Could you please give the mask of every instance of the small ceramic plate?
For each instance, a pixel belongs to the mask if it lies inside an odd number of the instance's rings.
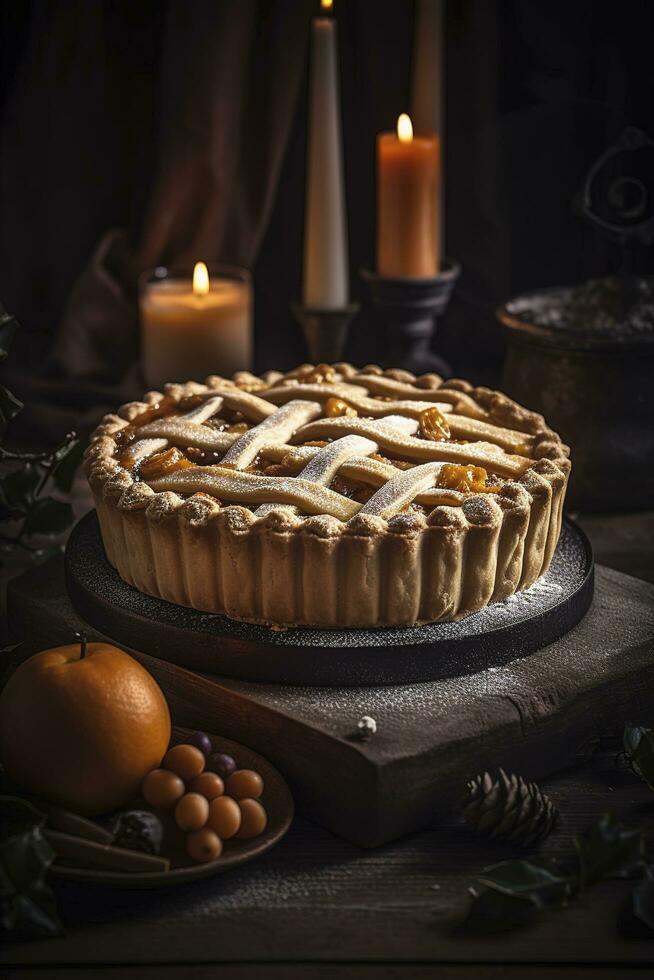
[[[225,840],[223,853],[217,860],[203,864],[192,862],[181,847],[171,854],[164,854],[171,859],[170,871],[125,872],[83,868],[54,863],[49,871],[56,876],[77,882],[117,886],[123,888],[147,889],[183,884],[222,873],[257,858],[275,845],[287,832],[292,821],[294,809],[293,800],[288,786],[278,771],[264,758],[245,746],[221,737],[211,735],[214,751],[233,755],[238,767],[252,769],[260,773],[264,781],[264,789],[261,800],[268,817],[267,827],[261,836],[248,840]],[[191,734],[191,730],[176,727],[173,732],[172,743],[182,742]]]

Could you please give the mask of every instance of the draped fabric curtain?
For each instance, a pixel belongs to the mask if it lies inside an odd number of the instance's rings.
[[[97,385],[114,388],[108,398],[136,395],[138,348],[135,294],[138,271],[159,264],[185,265],[199,259],[253,266],[267,225],[305,70],[310,18],[316,3],[304,0],[181,0],[133,5],[97,0],[69,0],[65,3],[35,3],[22,59],[5,101],[0,164],[0,210],[2,214],[0,292],[4,304],[38,327],[23,334],[20,353],[30,375],[41,373],[46,379],[45,395],[57,400],[56,380],[83,379],[92,383],[87,400],[92,406],[102,394]]]
[[[192,263],[199,256],[253,266],[272,205],[305,66],[310,16],[317,5],[305,0],[201,0],[172,0],[167,13],[163,53],[159,147],[160,159],[138,251],[140,267],[170,262]]]

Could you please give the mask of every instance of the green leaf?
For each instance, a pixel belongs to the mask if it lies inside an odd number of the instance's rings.
[[[646,866],[644,878],[634,891],[633,896],[633,909],[634,915],[646,925],[650,930],[654,931],[654,868]]]
[[[654,790],[654,733],[651,729],[627,724],[626,723],[623,736],[624,752],[626,757],[635,773],[643,780],[650,789]]]
[[[63,546],[57,543],[53,543],[33,550],[30,554],[30,558],[34,564],[41,564],[53,557],[61,554],[63,550]]]
[[[15,334],[18,328],[18,321],[12,316],[5,311],[0,303],[0,361],[4,361],[7,357]]]
[[[550,906],[562,906],[567,904],[572,889],[569,876],[549,863],[524,860],[512,860],[499,863],[484,870],[478,881],[484,886],[514,898],[529,901],[540,909]]]
[[[23,407],[23,403],[17,398],[4,386],[0,384],[0,437],[3,436],[9,423],[20,411]]]
[[[0,488],[0,523],[8,522],[19,519],[23,516],[23,512],[15,509],[9,506],[4,498]]]
[[[464,928],[467,932],[487,935],[507,932],[528,925],[534,916],[535,908],[529,903],[498,891],[488,889],[475,896],[469,908],[463,924]]]
[[[26,518],[23,530],[24,535],[29,536],[37,534],[59,534],[71,525],[73,518],[73,513],[70,504],[48,497],[38,500],[30,510]]]
[[[0,501],[13,516],[21,516],[27,513],[42,476],[42,470],[32,463],[27,462],[20,468],[9,474],[0,480]]]
[[[45,882],[45,876],[55,856],[53,849],[43,835],[42,830],[46,817],[27,802],[16,797],[2,796],[0,802],[0,927],[14,937],[51,936],[60,934],[63,930],[57,915],[54,895]]]
[[[633,873],[637,865],[642,862],[644,845],[642,832],[636,829],[625,829],[611,812],[604,814],[594,826],[584,835],[577,835],[575,843],[579,865],[579,879],[580,887],[584,888],[606,878],[627,877]]]
[[[63,493],[68,493],[71,489],[75,475],[82,459],[83,451],[83,445],[80,440],[71,437],[55,452],[55,462],[51,474],[56,488]]]
[[[2,806],[0,806],[0,841],[4,842],[14,836],[35,825],[42,826],[45,821],[45,815],[31,803],[19,797],[2,795],[0,799]],[[16,649],[14,647],[4,649]]]

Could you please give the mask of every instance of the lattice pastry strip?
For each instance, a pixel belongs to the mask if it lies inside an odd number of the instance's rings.
[[[393,428],[385,425],[386,420],[380,421],[346,417],[320,419],[302,426],[294,435],[294,441],[302,442],[327,438],[336,438],[345,432],[373,437],[384,450],[404,459],[412,461],[434,461],[478,465],[489,469],[501,476],[513,477],[520,476],[531,464],[531,460],[525,457],[506,453],[495,445],[481,441],[462,444],[413,438],[409,435],[401,435]]]
[[[146,458],[164,450],[169,446],[169,439],[165,437],[153,438],[143,431],[149,426],[143,426],[137,430],[138,438],[129,446],[128,461],[131,469]],[[203,423],[216,414],[222,408],[224,399],[220,396],[213,396],[183,415],[174,419],[177,421],[197,425]],[[169,419],[159,421],[174,421]]]
[[[287,441],[299,427],[321,414],[321,407],[317,402],[296,400],[276,410],[265,420],[242,435],[229,450],[222,461],[223,464],[233,466],[237,469],[243,469],[254,460],[263,444],[272,438]]]
[[[528,434],[462,415],[452,413],[447,415],[447,423],[452,437],[456,439],[464,439],[472,441],[482,441],[494,444],[509,452],[523,456],[527,455],[533,450],[534,437]]]
[[[366,388],[369,393],[399,399],[412,399],[418,396],[422,401],[437,402],[446,402],[456,406],[460,413],[473,418],[488,420],[488,415],[474,400],[464,393],[451,390],[444,390],[440,387],[427,389],[419,388],[405,382],[401,382],[391,378],[369,374],[360,374],[349,378],[349,383]]]
[[[343,463],[338,471],[340,476],[378,488],[397,476],[398,470],[391,462],[386,463],[368,456],[353,456]],[[289,465],[296,464],[299,473],[308,460],[324,450],[311,446],[292,446],[288,444],[280,446],[263,446],[260,454],[270,461],[279,463],[283,460]],[[467,497],[464,493],[450,489],[435,487],[418,494],[414,502],[427,506],[433,507],[440,504],[453,505],[461,505]]]
[[[237,503],[254,504],[270,502],[294,504],[307,514],[328,514],[342,521],[348,521],[361,509],[360,504],[316,483],[293,477],[288,478],[268,476],[239,471],[219,466],[199,466],[186,469],[149,481],[151,488],[156,491],[171,491],[181,494],[203,492],[214,496],[219,499]]]
[[[219,432],[204,425],[189,421],[182,417],[172,417],[153,421],[141,427],[138,431],[139,438],[155,438],[165,440],[174,445],[184,448],[192,447],[208,452],[225,453],[236,442],[241,438],[240,433]]]
[[[387,519],[392,517],[409,504],[422,492],[433,486],[436,482],[443,463],[430,462],[399,473],[378,490],[362,508],[359,514],[375,516]]]
[[[323,402],[330,397],[338,397],[346,400],[359,397],[365,397],[366,393],[360,386],[351,384],[345,381],[339,382],[328,382],[302,383],[293,379],[282,380],[276,385],[262,392],[261,397],[275,404],[283,404],[290,399],[297,398],[300,394],[306,398]]]
[[[403,415],[419,419],[422,412],[436,406],[444,413],[451,413],[452,407],[449,403],[419,400],[420,391],[416,390],[416,398],[408,400],[397,400],[383,401],[368,397],[364,389],[348,385],[334,384],[303,385],[301,390],[304,397],[317,400],[323,403],[332,398],[341,399],[363,416],[377,418],[392,414]],[[264,397],[276,404],[281,404],[298,395],[297,386],[285,385],[265,391]]]
[[[352,457],[369,454],[376,451],[378,447],[376,443],[371,440],[355,435],[348,435],[331,443],[326,447],[317,449],[309,461],[299,473],[297,478],[321,485],[328,486],[344,464]],[[255,516],[260,517],[279,508],[274,504],[263,504],[255,511]],[[290,510],[295,511],[295,507]]]
[[[223,398],[225,406],[231,410],[240,412],[249,422],[259,423],[275,412],[275,407],[268,400],[253,394],[237,389],[222,385],[217,380],[212,389]]]

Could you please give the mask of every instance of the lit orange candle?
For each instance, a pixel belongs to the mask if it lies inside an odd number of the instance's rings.
[[[438,136],[434,134],[414,137],[410,117],[402,113],[398,120],[397,133],[381,133],[377,140],[377,187],[378,209],[377,246],[377,273],[388,278],[429,278],[438,275],[440,268],[438,233],[438,213],[440,197],[440,145]]]

